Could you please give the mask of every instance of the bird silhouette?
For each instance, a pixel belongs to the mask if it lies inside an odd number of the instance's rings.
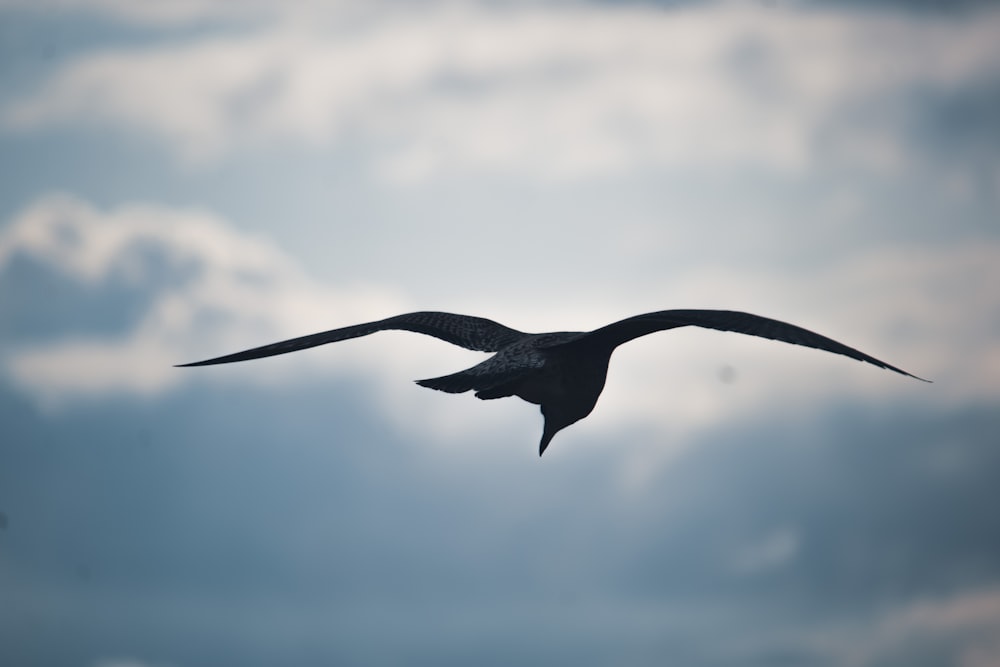
[[[556,433],[591,414],[604,387],[611,355],[618,346],[651,333],[689,326],[741,333],[827,351],[872,364],[918,380],[927,381],[846,345],[798,326],[739,311],[684,309],[660,311],[633,316],[588,332],[525,333],[484,318],[441,312],[415,312],[290,339],[207,360],[177,365],[187,367],[230,363],[277,355],[359,337],[386,330],[404,330],[432,336],[463,348],[495,354],[477,365],[450,375],[417,381],[422,386],[450,393],[460,393],[475,390],[476,397],[484,400],[515,396],[539,406],[545,422],[538,452],[541,457]]]

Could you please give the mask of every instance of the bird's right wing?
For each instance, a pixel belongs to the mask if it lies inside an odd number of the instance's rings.
[[[242,361],[283,354],[325,344],[359,337],[386,330],[404,330],[432,336],[461,347],[475,351],[494,352],[524,337],[526,334],[484,318],[440,312],[425,311],[399,315],[378,321],[360,324],[313,334],[278,342],[227,355],[192,363],[177,365],[183,367],[213,365]]]
[[[927,381],[851,347],[827,337],[795,325],[745,312],[722,310],[679,309],[654,312],[628,318],[584,334],[565,345],[594,344],[612,348],[636,338],[659,331],[688,326],[735,332],[812,348],[842,355],[917,379]]]

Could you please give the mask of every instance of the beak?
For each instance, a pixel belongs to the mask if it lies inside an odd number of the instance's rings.
[[[551,428],[547,419],[546,421],[539,447],[539,456],[541,457],[544,453],[554,435],[558,432],[559,428]]]

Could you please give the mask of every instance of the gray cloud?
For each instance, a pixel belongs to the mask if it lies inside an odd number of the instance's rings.
[[[846,664],[853,646],[864,645],[881,656],[904,655],[921,665],[916,649],[853,624],[917,627],[942,655],[953,656],[984,641],[1000,620],[989,615],[989,593],[998,585],[1000,542],[989,528],[998,493],[990,473],[999,463],[991,439],[999,425],[992,409],[967,409],[938,416],[909,412],[880,415],[858,405],[819,418],[719,430],[699,440],[650,484],[627,493],[615,482],[624,452],[649,434],[622,433],[617,442],[587,442],[541,463],[504,431],[454,454],[386,430],[354,389],[334,384],[280,394],[252,389],[189,392],[154,405],[122,401],[46,419],[5,390],[1,405],[7,437],[0,449],[0,507],[10,519],[0,538],[8,599],[0,623],[11,631],[6,657],[38,664],[86,664],[103,655],[135,655],[156,663],[199,665],[216,661],[264,664],[293,654],[309,665],[337,659],[433,662],[574,660],[593,665],[616,659],[639,665],[673,659],[708,665],[768,664],[779,655],[798,656],[806,664]],[[735,572],[729,565],[736,550],[777,530],[795,531],[797,553],[765,569]],[[819,635],[842,637],[834,646],[816,642]],[[918,614],[909,608],[929,602],[938,606]],[[61,642],[45,641],[58,626]]]
[[[865,11],[876,10],[892,10],[907,14],[958,14],[975,10],[992,9],[996,4],[990,0],[842,0],[806,0],[801,4],[834,7],[843,7]]]
[[[759,166],[787,173],[806,172],[828,162],[876,170],[899,170],[922,157],[899,131],[900,103],[914,87],[963,84],[989,70],[996,55],[990,28],[996,13],[968,20],[913,20],[840,11],[805,11],[796,4],[767,13],[748,6],[707,3],[669,14],[642,7],[608,8],[557,3],[552,5],[485,5],[454,11],[432,6],[422,13],[382,10],[359,22],[350,11],[338,21],[301,19],[299,6],[267,28],[215,32],[135,50],[124,46],[82,54],[7,105],[4,116],[9,132],[18,133],[69,124],[122,127],[157,141],[182,160],[205,164],[287,142],[323,150],[343,150],[360,141],[371,161],[369,172],[392,183],[411,184],[472,169],[557,181],[586,179],[665,165]],[[355,26],[347,40],[341,25]]]
[[[905,14],[952,14],[992,7],[996,4],[991,0],[801,0],[744,0],[743,5],[766,8],[813,7],[870,11],[895,11]],[[687,8],[693,6],[711,4],[719,0],[592,0],[593,4],[608,5],[638,5],[653,6],[667,10]]]

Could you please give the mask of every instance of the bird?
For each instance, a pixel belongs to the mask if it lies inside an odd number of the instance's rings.
[[[485,318],[444,312],[424,311],[402,314],[375,321],[319,332],[201,361],[176,365],[180,367],[196,367],[237,362],[273,356],[364,336],[387,330],[402,330],[431,336],[460,347],[493,355],[475,366],[449,375],[416,381],[420,386],[449,393],[463,393],[474,389],[476,398],[487,400],[516,396],[539,407],[545,421],[539,447],[539,456],[543,455],[556,433],[591,414],[603,390],[612,353],[620,345],[651,333],[689,326],[744,334],[817,349],[848,357],[925,382],[929,381],[834,340],[796,325],[741,311],[697,309],[675,309],[639,314],[587,332],[525,333]]]

